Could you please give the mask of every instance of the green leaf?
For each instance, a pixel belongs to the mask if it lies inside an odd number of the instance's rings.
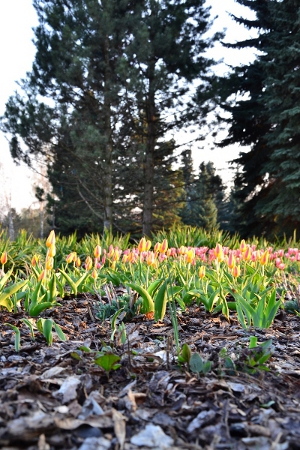
[[[52,302],[42,302],[44,303],[40,303],[32,307],[30,307],[29,313],[30,317],[36,317],[43,311],[54,306]],[[59,305],[58,303],[57,305]]]
[[[190,358],[189,366],[191,371],[195,373],[199,373],[203,371],[203,361],[199,353],[193,353]]]
[[[65,278],[71,289],[71,290],[76,297],[77,294],[77,286],[75,282],[72,279],[66,272],[61,269],[59,269],[64,278]]]
[[[114,336],[117,330],[116,322],[118,317],[123,310],[124,312],[125,307],[123,307],[116,311],[112,318],[111,325],[111,327],[113,331],[111,337],[111,341],[115,340],[114,339]]]
[[[43,334],[46,339],[48,346],[51,346],[53,342],[53,336],[52,331],[53,323],[52,319],[46,319],[43,324]]]
[[[4,306],[9,312],[11,312],[13,307],[13,303],[10,299],[9,297],[10,297],[24,287],[28,282],[28,280],[26,280],[11,285],[4,289],[2,293],[0,295],[0,306]]]
[[[61,341],[66,341],[67,339],[60,326],[53,321],[53,325],[56,332],[58,336]]]
[[[13,271],[13,268],[12,268],[1,278],[0,279],[0,292],[3,288],[7,283]]]
[[[257,347],[257,337],[255,336],[250,336],[249,350],[250,349],[256,347]]]
[[[110,370],[115,370],[120,367],[120,364],[116,364],[119,360],[120,362],[120,358],[119,356],[112,353],[106,353],[98,358],[94,361],[97,365],[101,367],[107,372],[112,371]]]
[[[179,356],[182,358],[181,362],[184,362],[189,364],[191,357],[192,353],[189,345],[185,343],[184,343],[182,347],[182,349]]]
[[[147,290],[148,294],[153,297],[153,296],[161,284],[163,280],[163,278],[156,280],[150,284]]]
[[[127,285],[137,292],[142,298],[143,301],[142,304],[141,312],[145,314],[146,313],[154,311],[154,303],[153,299],[146,289],[139,285],[134,283],[128,283]]]
[[[165,316],[168,297],[167,296],[167,281],[165,281],[160,288],[155,298],[154,305],[154,321],[163,320],[164,316]]]
[[[20,350],[20,332],[19,328],[13,325],[8,323],[4,323],[4,325],[6,325],[10,327],[14,330],[15,334],[15,348],[16,352],[19,352]]]
[[[9,311],[7,312],[11,312],[12,311],[14,306],[13,303],[8,296],[6,296],[1,300],[0,301],[0,306],[6,307],[5,308]]]
[[[20,320],[22,321],[29,327],[30,331],[31,337],[34,341],[35,338],[34,333],[34,326],[32,322],[28,319],[27,318],[24,318]]]
[[[84,352],[89,353],[91,352],[91,349],[89,347],[85,346],[80,346],[78,349]]]

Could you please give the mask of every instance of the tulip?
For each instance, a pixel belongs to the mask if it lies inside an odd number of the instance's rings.
[[[266,250],[260,257],[260,261],[261,265],[263,265],[267,264],[269,256],[269,252]]]
[[[8,256],[6,251],[2,253],[1,258],[0,260],[2,265],[5,265],[8,259]]]
[[[205,270],[206,272],[205,266],[201,266],[199,269],[199,276],[202,280],[205,276]]]
[[[40,281],[44,279],[45,277],[45,271],[43,270],[40,274],[38,278],[38,281]]]
[[[168,243],[167,239],[164,239],[160,247],[160,251],[161,253],[165,253],[167,251],[168,247]]]
[[[34,255],[31,260],[31,265],[35,267],[38,263],[39,259],[37,255]]]
[[[97,279],[98,275],[97,270],[94,268],[91,274],[92,277],[95,281]]]
[[[252,250],[248,245],[244,253],[243,254],[243,258],[245,261],[249,261],[251,259],[252,251]]]
[[[100,245],[96,245],[95,249],[94,250],[94,257],[98,259],[100,259],[101,253],[102,253],[102,249],[101,249]]]
[[[240,244],[240,249],[242,253],[246,251],[247,247],[247,246],[244,239],[243,239]]]
[[[158,252],[156,253],[160,252],[160,250],[161,244],[158,242],[157,242],[154,247],[154,252]]]
[[[80,257],[77,257],[75,263],[76,267],[78,267],[78,269],[81,265],[81,261]]]
[[[49,256],[48,255],[46,259],[45,266],[46,270],[51,270],[53,267],[54,261],[53,257]]]
[[[146,251],[147,242],[146,241],[145,237],[141,238],[141,239],[138,245],[138,251],[141,253]]]
[[[85,267],[87,271],[91,269],[93,265],[93,262],[91,257],[89,256],[88,255],[85,261]]]
[[[218,243],[217,243],[215,248],[214,250],[214,254],[216,258],[219,262],[223,261],[224,257],[223,248],[222,250],[222,245]]]
[[[192,263],[193,259],[194,261],[195,255],[194,249],[189,249],[186,256],[186,260],[188,263]]]
[[[75,262],[77,257],[77,256],[76,252],[71,252],[68,256],[67,254],[66,261],[69,265],[71,262]]]
[[[52,244],[55,245],[55,234],[54,230],[52,230],[49,235],[46,241],[46,246],[49,248]]]
[[[241,271],[240,270],[240,266],[238,265],[239,266],[234,266],[232,269],[232,274],[235,278],[239,276]]]
[[[232,269],[235,265],[235,257],[233,253],[234,252],[231,252],[228,257],[227,264],[230,269]]]
[[[48,249],[47,255],[51,257],[54,257],[56,253],[56,249],[55,244],[51,244]]]

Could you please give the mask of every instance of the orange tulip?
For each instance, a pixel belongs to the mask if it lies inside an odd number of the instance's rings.
[[[269,252],[266,250],[260,257],[260,261],[261,265],[263,265],[267,264],[269,257]]]
[[[100,259],[101,254],[102,252],[102,250],[100,246],[101,245],[97,245],[94,250],[94,257],[98,259]]]
[[[37,255],[34,255],[31,260],[31,264],[32,266],[36,266],[38,263],[39,259]]]
[[[43,270],[40,274],[38,278],[38,281],[40,281],[45,278],[45,271]]]
[[[234,266],[232,269],[232,274],[235,278],[239,276],[241,271],[240,270],[240,266],[238,265],[239,266]]]
[[[5,265],[8,259],[8,256],[6,251],[2,253],[1,258],[0,260],[2,265]]]

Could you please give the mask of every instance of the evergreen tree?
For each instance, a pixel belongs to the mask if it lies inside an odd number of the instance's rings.
[[[226,222],[224,217],[225,195],[225,189],[221,177],[216,174],[216,170],[213,163],[211,162],[206,163],[202,162],[199,168],[199,175],[185,178],[190,183],[186,185],[186,204],[181,213],[183,224],[202,227],[210,231],[215,228]],[[188,157],[186,153],[185,158]]]
[[[300,140],[298,127],[300,111],[297,106],[300,99],[298,89],[299,80],[298,71],[300,55],[299,38],[299,28],[300,6],[294,0],[273,1],[255,0],[237,0],[240,4],[250,7],[256,14],[256,18],[252,21],[242,18],[234,18],[240,23],[257,30],[257,37],[231,45],[237,48],[254,47],[260,52],[253,63],[237,68],[227,81],[227,97],[233,93],[239,94],[238,100],[231,106],[224,107],[231,112],[229,135],[220,145],[225,146],[236,142],[250,147],[250,151],[241,152],[238,158],[234,161],[240,168],[236,177],[234,194],[238,207],[235,215],[236,229],[244,236],[264,234],[270,237],[276,234],[291,234],[294,228],[299,227],[299,201],[300,185],[298,181],[300,168],[299,151]],[[223,80],[223,94],[226,80]]]
[[[168,173],[163,173],[156,162],[162,160],[160,153],[167,145],[166,132],[184,126],[187,119],[186,99],[193,86],[192,81],[206,74],[213,61],[204,58],[204,53],[217,36],[205,40],[203,36],[209,28],[209,10],[204,7],[204,0],[171,1],[145,0],[70,0],[33,0],[41,24],[35,29],[37,51],[32,70],[22,84],[27,100],[16,94],[8,101],[2,128],[11,135],[11,153],[15,159],[23,158],[29,165],[31,156],[52,152],[53,164],[49,165],[49,174],[54,194],[50,204],[56,205],[56,221],[60,231],[64,231],[92,226],[110,228],[122,220],[122,207],[128,220],[133,207],[142,209],[143,235],[150,235],[154,225],[153,216],[160,187],[157,181],[161,176],[172,185],[171,179],[167,175],[171,168],[170,163],[163,165]],[[141,167],[141,176],[125,178],[129,168]],[[25,141],[26,151],[20,144]]]

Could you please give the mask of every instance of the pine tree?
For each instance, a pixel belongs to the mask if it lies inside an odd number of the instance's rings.
[[[216,174],[216,170],[213,163],[211,162],[206,163],[202,162],[199,167],[199,173],[197,177],[193,175],[189,178],[187,172],[184,180],[188,180],[188,184],[186,184],[186,204],[181,213],[182,220],[184,224],[193,226],[202,227],[210,231],[222,225],[224,227],[226,221],[223,216],[225,204],[225,189],[221,177]],[[188,152],[185,157],[185,160],[188,156]]]
[[[150,237],[153,225],[154,189],[155,172],[154,168],[155,154],[159,150],[158,143],[168,130],[184,127],[190,117],[189,113],[190,109],[184,97],[190,97],[190,91],[194,89],[192,81],[206,76],[213,61],[204,57],[204,53],[220,35],[216,35],[210,39],[206,39],[202,36],[209,30],[209,10],[204,5],[204,0],[187,0],[175,2],[167,0],[147,0],[142,11],[138,28],[134,39],[128,48],[127,55],[132,64],[130,74],[131,89],[134,94],[137,111],[141,112],[146,121],[144,168],[143,223],[143,234]]]
[[[17,94],[8,100],[2,128],[11,135],[11,153],[15,159],[23,159],[29,164],[33,156],[52,153],[53,164],[48,167],[54,195],[49,203],[56,206],[56,223],[66,231],[76,225],[77,219],[72,210],[77,211],[79,228],[89,217],[98,231],[100,224],[105,228],[116,226],[122,219],[122,206],[128,219],[133,209],[142,209],[143,235],[150,235],[154,225],[153,217],[159,177],[169,178],[159,168],[156,162],[162,159],[160,154],[169,141],[166,137],[167,132],[185,125],[188,110],[185,99],[193,87],[193,80],[207,74],[212,61],[204,57],[204,53],[216,37],[204,39],[204,35],[209,28],[209,10],[204,7],[204,0],[165,1],[151,0],[69,0],[49,0],[45,2],[34,0],[40,23],[35,30],[37,52],[32,70],[22,82],[23,92],[27,99]],[[140,166],[142,176],[125,178],[128,168]],[[164,168],[170,173],[170,164]],[[21,140],[26,144],[25,152]]]
[[[250,151],[241,152],[235,161],[240,169],[235,180],[236,186],[235,197],[239,206],[236,212],[236,230],[246,237],[255,234],[264,234],[270,237],[276,234],[291,234],[299,224],[299,195],[300,191],[299,176],[299,145],[300,140],[298,127],[300,111],[297,106],[300,99],[298,89],[299,80],[298,71],[300,55],[299,38],[299,18],[300,6],[292,0],[275,1],[253,0],[237,0],[240,4],[250,7],[256,14],[256,18],[252,21],[242,18],[234,18],[240,23],[257,30],[257,37],[231,45],[238,48],[254,47],[259,51],[255,61],[246,66],[238,67],[228,80],[223,80],[223,86],[227,82],[227,96],[239,93],[239,99],[231,106],[224,107],[231,112],[230,126],[228,138],[223,141],[222,147],[236,142],[250,147]]]

